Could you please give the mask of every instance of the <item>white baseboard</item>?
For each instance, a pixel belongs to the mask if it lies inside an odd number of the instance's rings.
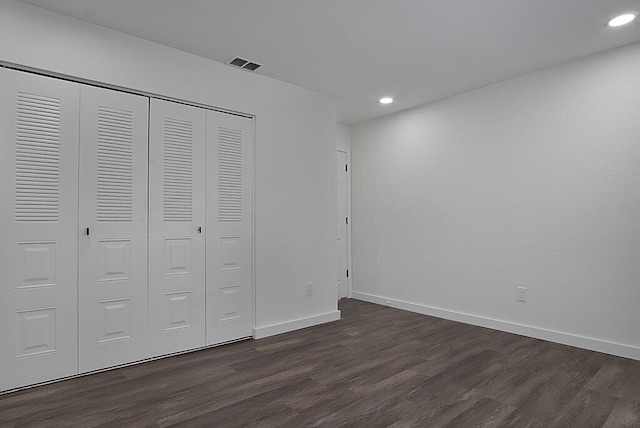
[[[341,316],[341,312],[338,310],[318,315],[270,325],[267,326],[254,328],[254,338],[259,339],[284,333],[296,330],[314,326],[334,321],[339,320]]]
[[[361,292],[353,291],[351,296],[355,299],[436,317],[498,330],[534,338],[609,354],[636,360],[640,360],[640,348],[622,344],[611,342],[525,325],[468,314],[389,298]]]

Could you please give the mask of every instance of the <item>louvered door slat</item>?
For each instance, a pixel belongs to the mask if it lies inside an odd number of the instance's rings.
[[[194,161],[193,130],[193,123],[189,121],[181,121],[173,118],[165,117],[163,133],[164,138],[163,151],[164,166],[163,181],[164,204],[163,215],[164,221],[189,222],[193,220],[193,165]]]
[[[59,198],[60,186],[61,103],[59,99],[34,95],[23,92],[17,93],[15,152],[15,217],[18,222],[44,221],[57,222],[60,214]],[[49,195],[48,202],[43,198],[41,202],[35,201],[29,204],[24,203],[25,195],[42,196]]]

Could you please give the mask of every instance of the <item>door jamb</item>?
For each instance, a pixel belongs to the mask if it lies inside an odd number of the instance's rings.
[[[351,192],[351,156],[350,149],[337,149],[336,152],[346,153],[347,171],[347,210],[348,224],[346,225],[347,229],[347,268],[349,272],[349,275],[347,279],[347,298],[352,298],[352,280],[353,276],[352,265],[352,254],[351,250],[352,236]]]

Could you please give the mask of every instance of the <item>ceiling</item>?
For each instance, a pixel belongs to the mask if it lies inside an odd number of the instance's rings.
[[[265,65],[257,73],[332,96],[336,99],[339,123],[352,124],[402,110],[587,55],[640,40],[640,22],[613,29],[605,25],[608,18],[630,10],[640,10],[640,0],[284,0],[38,0],[24,0],[25,2],[211,59],[224,62],[237,55]],[[383,96],[392,96],[397,100],[391,105],[381,105],[376,101]]]

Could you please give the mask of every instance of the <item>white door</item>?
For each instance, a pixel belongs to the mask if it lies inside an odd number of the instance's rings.
[[[161,355],[201,347],[205,345],[205,241],[204,237],[205,207],[205,139],[206,115],[203,109],[175,103],[152,99],[150,109],[149,170],[150,211],[149,238],[149,325],[152,355]]]
[[[63,81],[0,68],[0,215],[0,323],[2,330],[0,337],[0,391],[67,376],[77,373],[77,253],[78,227],[78,149],[79,85]]]
[[[82,85],[81,89],[80,146],[80,218],[81,235],[79,242],[79,365],[80,373],[143,359],[147,356],[147,232],[148,98]]]
[[[253,258],[252,227],[253,175],[253,123],[252,119],[211,111],[207,111],[207,118],[207,266],[207,345],[214,344],[250,336],[253,332]]]
[[[337,151],[337,234],[338,256],[338,269],[337,274],[338,298],[348,297],[348,273],[347,275],[348,263],[348,191],[347,168],[347,152]]]

